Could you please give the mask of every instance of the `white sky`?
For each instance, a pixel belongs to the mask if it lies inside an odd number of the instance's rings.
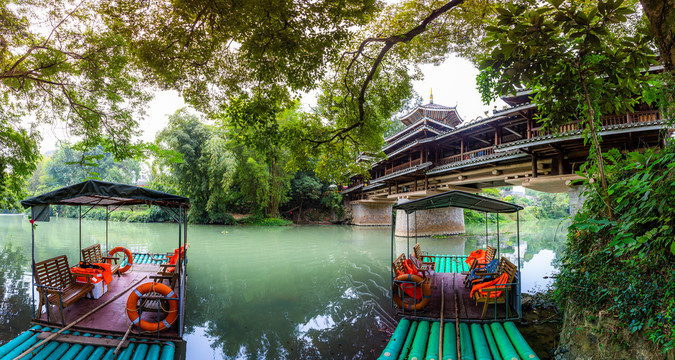
[[[492,106],[483,105],[476,87],[476,77],[479,71],[468,61],[451,55],[444,63],[438,66],[430,65],[421,66],[424,76],[424,80],[414,82],[414,90],[424,98],[423,103],[428,103],[430,90],[433,89],[434,103],[449,106],[457,106],[457,110],[464,121],[468,121],[480,116],[485,116],[485,111],[492,110]],[[154,98],[149,104],[146,117],[139,123],[142,133],[141,138],[145,141],[154,141],[156,134],[168,124],[168,116],[174,113],[179,109],[187,105],[176,91],[162,91],[156,93]],[[62,124],[41,128],[42,138],[41,151],[44,152],[55,149],[57,140],[75,142],[69,138]],[[304,103],[315,104],[315,94],[305,96]],[[499,100],[497,105],[501,108],[505,104]]]

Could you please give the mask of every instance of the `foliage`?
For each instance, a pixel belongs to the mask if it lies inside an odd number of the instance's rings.
[[[584,208],[575,217],[568,236],[567,249],[561,261],[559,274],[556,283],[556,297],[561,305],[567,304],[593,312],[602,310],[614,315],[632,332],[642,331],[664,350],[675,348],[675,242],[675,210],[672,206],[675,200],[675,146],[672,145],[660,151],[648,150],[643,153],[630,153],[624,156],[617,152],[611,152],[607,155],[610,192],[615,200],[616,220],[611,222],[602,215],[604,204],[596,192],[588,192]]]
[[[231,221],[228,217],[223,215],[225,211],[224,204],[227,197],[227,192],[233,182],[236,165],[234,155],[227,149],[224,135],[201,123],[197,117],[188,113],[184,108],[169,117],[169,125],[158,134],[157,140],[163,147],[182,154],[182,162],[177,162],[165,159],[158,159],[160,165],[170,171],[160,174],[160,178],[165,177],[162,181],[172,184],[177,189],[178,193],[191,199],[191,206],[188,216],[191,222],[221,223]]]
[[[291,182],[291,190],[292,196],[300,200],[297,218],[300,219],[302,218],[303,203],[307,201],[317,200],[320,199],[322,185],[315,177],[305,173],[299,172]]]
[[[112,153],[104,151],[103,147],[99,146],[90,151],[85,152],[77,151],[70,144],[62,143],[54,153],[40,162],[38,169],[29,180],[29,191],[35,195],[78,183],[90,179],[96,179],[110,182],[127,183],[135,183],[140,176],[141,166],[138,161],[131,159],[116,162]],[[84,166],[81,162],[83,158],[89,159]]]
[[[192,0],[176,2],[158,2],[151,5],[133,0],[117,0],[101,3],[99,10],[107,24],[128,41],[138,63],[152,72],[158,84],[178,90],[190,104],[206,113],[216,112],[227,105],[227,100],[253,89],[262,94],[266,90],[286,92],[286,88],[293,90],[311,90],[323,75],[327,64],[339,58],[339,49],[352,35],[354,28],[364,24],[380,5],[374,1],[351,0],[338,2],[323,0],[309,3],[301,2],[274,2],[259,0],[241,2],[226,0]]]
[[[340,193],[337,189],[329,189],[324,192],[324,196],[321,200],[321,204],[331,210],[334,211],[336,216],[338,220],[342,220],[344,213],[344,204],[343,197]]]
[[[478,79],[484,100],[511,93],[518,88],[524,87],[533,90],[533,100],[538,106],[538,119],[547,128],[555,130],[559,125],[580,120],[584,125],[584,137],[592,143],[588,162],[581,171],[599,175],[602,193],[607,196],[607,185],[598,129],[601,125],[602,116],[632,111],[634,105],[638,104],[648,77],[647,69],[655,60],[649,37],[643,23],[634,28],[628,26],[628,17],[634,14],[634,9],[620,1],[602,1],[592,4],[581,4],[573,1],[549,0],[547,4],[535,7],[528,7],[511,4],[497,8],[499,15],[492,26],[487,27],[487,43],[492,49],[481,62],[482,72]],[[606,206],[610,219],[612,215],[611,204],[607,199]]]
[[[668,120],[670,128],[675,127],[675,71],[667,71],[655,75],[648,81],[648,85],[642,94],[645,101],[650,104],[655,104],[659,109],[664,119]]]
[[[0,142],[3,154],[13,156],[13,162],[0,161],[9,178],[25,176],[34,170],[38,157],[36,128],[38,124],[65,123],[70,135],[80,138],[80,150],[91,149],[100,146],[119,160],[136,156],[147,148],[132,138],[138,133],[138,121],[143,114],[143,106],[150,98],[138,70],[131,62],[131,52],[125,39],[105,25],[94,7],[86,4],[63,0],[44,2],[25,0],[11,0],[0,3],[3,30],[0,45],[0,86],[3,94],[0,98]],[[12,191],[14,180],[1,179],[8,182],[4,191]],[[23,119],[30,125],[30,131],[21,129]]]
[[[21,206],[17,202],[25,196],[25,186],[27,178],[36,168],[36,164],[40,158],[38,150],[38,137],[36,133],[18,127],[20,121],[19,116],[8,112],[6,106],[0,98],[0,208],[5,209],[17,209]]]
[[[241,219],[237,221],[238,224],[245,225],[268,226],[288,226],[293,224],[293,222],[289,220],[279,218],[271,217],[265,217],[259,214],[254,215],[246,217]]]
[[[565,193],[550,193],[535,191],[526,188],[524,196],[516,194],[503,196],[502,191],[511,190],[508,186],[505,188],[491,188],[482,190],[481,195],[520,205],[525,208],[519,212],[520,221],[531,221],[566,218],[569,214],[569,196]],[[465,223],[470,224],[484,224],[486,220],[484,213],[465,209],[464,212]],[[516,220],[515,214],[499,214],[499,222],[512,222]],[[488,223],[496,223],[496,218],[495,214],[488,214]]]

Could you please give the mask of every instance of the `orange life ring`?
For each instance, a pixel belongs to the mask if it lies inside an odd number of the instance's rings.
[[[127,271],[132,267],[133,263],[133,256],[130,250],[120,246],[118,246],[109,251],[109,256],[112,256],[118,252],[123,251],[127,258],[127,265],[124,267],[119,269],[119,273],[123,273]],[[112,264],[112,260],[107,260],[108,264]]]
[[[422,277],[412,274],[403,274],[396,277],[393,288],[396,289],[397,285],[397,282],[407,281],[408,282],[415,282],[415,287],[421,286],[422,290],[422,300],[414,304],[404,303],[397,290],[393,292],[393,300],[398,308],[402,308],[409,311],[416,310],[421,310],[425,308],[429,303],[431,299],[431,290],[429,284]]]
[[[178,316],[178,300],[169,300],[170,306],[168,313],[165,319],[156,323],[147,321],[140,318],[138,311],[138,301],[142,294],[151,293],[159,293],[166,297],[177,298],[177,294],[169,287],[163,284],[154,282],[150,282],[139,285],[129,296],[126,306],[126,312],[129,319],[133,325],[137,325],[140,321],[140,328],[145,331],[161,331],[170,327],[176,320]]]

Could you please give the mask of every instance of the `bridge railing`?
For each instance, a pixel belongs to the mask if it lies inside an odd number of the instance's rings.
[[[494,147],[488,147],[479,149],[461,154],[457,154],[439,159],[439,165],[449,164],[471,159],[482,157],[494,154]]]
[[[421,165],[422,164],[422,160],[423,159],[419,158],[414,160],[392,167],[394,168],[385,169],[385,175],[388,175],[398,171],[410,168],[417,165]]]
[[[622,115],[612,115],[603,117],[602,122],[602,126],[614,126],[635,123],[655,121],[660,119],[660,115],[658,110],[647,110],[645,111],[640,111],[633,113],[629,113]],[[557,133],[563,133],[580,130],[583,125],[580,121],[574,121],[560,126]],[[549,129],[544,129],[541,127],[531,129],[531,138],[550,135],[554,133]]]

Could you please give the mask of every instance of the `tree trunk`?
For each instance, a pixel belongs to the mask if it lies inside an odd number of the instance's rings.
[[[613,213],[608,196],[608,187],[605,174],[604,165],[604,160],[602,156],[602,149],[598,137],[597,130],[595,127],[595,112],[591,102],[584,78],[580,71],[582,85],[588,109],[588,120],[592,143],[595,150],[596,161],[598,165],[598,169],[602,187],[601,196],[606,205],[609,219],[613,221],[614,220]]]
[[[298,213],[298,217],[297,222],[299,223],[301,221],[302,211],[303,199],[301,196],[301,200]]]
[[[655,36],[664,67],[670,71],[675,71],[675,25],[675,0],[639,0],[649,21],[651,29]]]

